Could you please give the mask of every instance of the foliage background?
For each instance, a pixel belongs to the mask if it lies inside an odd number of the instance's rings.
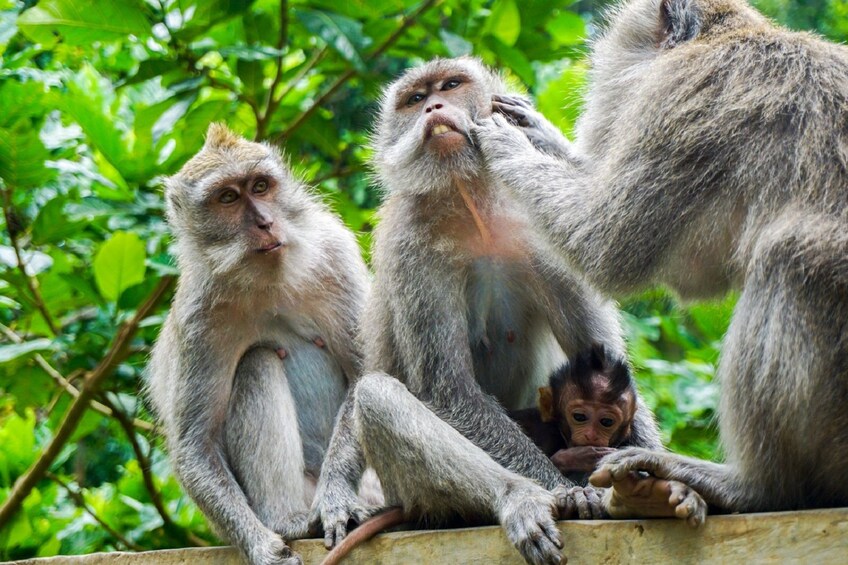
[[[123,549],[137,550],[218,543],[198,511],[174,481],[156,430],[138,392],[144,362],[165,314],[175,269],[168,253],[169,238],[162,216],[161,176],[171,174],[200,147],[208,123],[220,120],[247,136],[284,145],[296,168],[360,236],[366,255],[378,193],[369,182],[367,136],[381,86],[409,66],[436,56],[476,55],[523,83],[546,115],[569,134],[579,110],[586,38],[594,32],[603,3],[565,0],[389,0],[380,2],[315,0],[0,0],[0,349],[0,560]],[[709,458],[719,457],[712,420],[716,402],[715,363],[735,298],[684,307],[660,289],[621,303],[642,392],[659,417],[666,442],[674,450]],[[848,0],[759,0],[758,7],[788,26],[816,30],[835,40],[848,39]],[[32,488],[16,493],[11,487],[23,476]]]

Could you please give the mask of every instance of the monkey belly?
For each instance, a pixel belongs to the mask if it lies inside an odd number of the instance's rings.
[[[474,366],[476,380],[484,391],[495,396],[507,409],[519,409],[534,405],[538,387],[544,385],[548,374],[564,357],[534,297],[539,296],[530,271],[523,265],[505,264],[480,258],[473,264],[468,280],[467,292],[469,340]]]
[[[320,347],[312,341],[307,341],[299,337],[292,337],[283,341],[283,347],[286,352],[283,362],[286,374],[298,411],[297,416],[304,452],[305,468],[308,473],[317,477],[331,436],[335,419],[346,394],[347,382],[340,366],[325,347]]]

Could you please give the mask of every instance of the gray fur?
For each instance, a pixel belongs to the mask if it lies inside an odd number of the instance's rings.
[[[605,291],[621,294],[664,283],[686,298],[717,296],[734,287],[742,291],[724,345],[718,373],[722,392],[719,420],[727,465],[718,465],[675,456],[628,449],[606,458],[606,469],[619,477],[634,467],[690,484],[712,504],[733,512],[848,505],[848,138],[848,50],[810,35],[777,28],[740,0],[635,0],[622,4],[611,17],[611,25],[593,45],[588,101],[577,128],[573,158],[554,159],[536,150],[520,130],[499,117],[482,124],[476,136],[493,174],[520,195],[565,257]]]
[[[550,533],[552,497],[543,489],[556,489],[561,502],[571,484],[508,416],[505,410],[531,406],[551,370],[565,357],[598,341],[621,356],[625,348],[615,307],[553,259],[546,242],[529,229],[530,220],[489,174],[469,137],[475,116],[487,112],[492,94],[509,92],[501,79],[474,59],[437,60],[409,71],[386,90],[374,137],[376,176],[387,191],[374,239],[373,261],[376,273],[363,324],[366,371],[399,378],[394,384],[387,377],[371,375],[367,392],[358,383],[354,399],[341,418],[319,484],[311,520],[324,524],[327,545],[332,545],[345,535],[347,520],[369,514],[353,498],[354,487],[366,460],[375,467],[387,491],[387,500],[400,503],[411,516],[428,523],[459,517],[477,522],[498,519],[526,559],[534,563],[559,561],[558,536]],[[445,156],[424,140],[436,114],[449,117],[466,142]],[[587,518],[600,509],[596,494],[589,488],[576,494],[580,515]],[[491,243],[486,243],[460,193],[464,185],[491,234]],[[408,106],[405,101],[417,91],[427,91],[430,98],[449,97],[446,107]],[[659,446],[656,425],[649,414],[638,423]],[[461,77],[462,86],[448,94],[440,87],[452,77]],[[401,402],[410,412],[393,412],[385,403]],[[518,504],[511,495],[516,489],[528,497],[526,504]],[[364,454],[355,446],[357,437],[364,447]]]
[[[357,324],[367,289],[367,273],[353,235],[290,173],[278,151],[267,145],[247,142],[219,126],[211,126],[204,149],[167,182],[168,220],[174,231],[181,277],[171,310],[155,346],[148,368],[148,393],[165,430],[170,453],[181,483],[220,533],[239,548],[251,564],[301,562],[282,541],[306,534],[306,512],[338,409],[344,399],[347,382],[359,375],[361,360],[356,339]],[[275,187],[269,204],[276,234],[287,246],[274,256],[261,256],[254,251],[244,223],[220,218],[210,200],[221,187],[244,182],[259,174]],[[286,357],[282,361],[272,349],[283,347]],[[326,343],[322,348],[314,342],[319,336]]]

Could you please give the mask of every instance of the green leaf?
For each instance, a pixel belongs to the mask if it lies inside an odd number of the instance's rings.
[[[521,51],[504,43],[494,36],[489,36],[485,38],[485,45],[494,52],[500,62],[517,74],[520,79],[529,87],[535,86],[536,80],[535,72],[529,62]]]
[[[0,345],[0,363],[6,363],[18,358],[25,356],[34,352],[51,349],[52,345],[52,341],[45,338],[41,338],[17,344]]]
[[[505,45],[511,47],[516,43],[521,31],[521,17],[517,6],[514,0],[497,0],[493,6],[490,15],[484,27],[484,34],[492,35],[498,39]]]
[[[318,36],[354,66],[358,71],[365,71],[365,64],[359,52],[370,43],[370,39],[362,34],[362,24],[349,18],[334,13],[316,10],[298,9],[296,13],[298,18],[311,33]]]
[[[35,6],[23,12],[18,19],[18,27],[32,41],[42,43],[52,43],[57,34],[62,36],[68,44],[86,46],[96,41],[120,39],[130,35],[144,37],[150,33],[151,27],[140,4],[133,0],[111,0],[107,2],[92,0],[43,0]]]
[[[0,176],[7,186],[19,189],[39,186],[48,180],[53,176],[53,171],[45,167],[44,163],[50,155],[40,140],[37,131],[23,127],[19,127],[14,130],[0,129]]]
[[[95,257],[93,265],[96,284],[102,296],[109,301],[115,302],[124,290],[143,281],[145,272],[145,247],[138,235],[128,232],[117,232],[100,248]]]
[[[563,11],[556,17],[548,22],[545,26],[546,31],[548,31],[554,40],[554,46],[558,47],[575,46],[580,45],[586,40],[586,33],[585,24],[583,20],[579,15],[572,12]]]
[[[582,93],[586,83],[587,67],[580,63],[570,65],[564,69],[558,78],[552,81],[539,93],[537,101],[539,110],[554,124],[558,126],[566,135],[570,134],[578,117],[582,101]]]

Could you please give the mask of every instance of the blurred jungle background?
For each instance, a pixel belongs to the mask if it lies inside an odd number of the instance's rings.
[[[295,166],[359,235],[366,256],[380,194],[369,181],[367,137],[381,87],[407,67],[436,56],[477,55],[524,85],[546,115],[569,135],[580,108],[587,42],[602,20],[604,2],[556,0],[347,0],[0,0],[0,363],[0,560],[112,550],[139,550],[218,543],[201,515],[175,482],[150,414],[138,395],[142,371],[167,309],[176,273],[169,251],[169,235],[163,220],[162,176],[174,173],[201,145],[208,123],[221,120],[250,138],[270,140],[286,148]],[[661,288],[620,302],[642,393],[660,419],[665,441],[672,450],[708,458],[720,457],[713,420],[718,395],[713,379],[721,341],[736,297],[684,306]],[[758,0],[757,7],[787,27],[814,30],[838,42],[848,38],[848,0]]]

